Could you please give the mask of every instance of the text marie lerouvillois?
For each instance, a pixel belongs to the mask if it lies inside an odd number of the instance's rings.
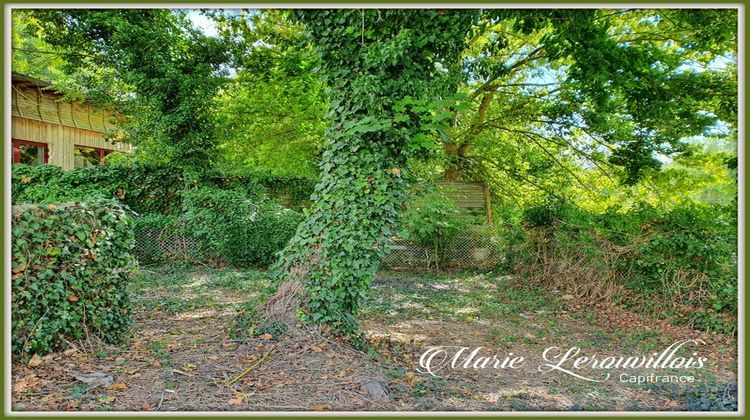
[[[649,355],[612,355],[601,357],[594,354],[586,355],[580,347],[574,346],[566,349],[556,346],[547,347],[541,354],[541,362],[537,366],[537,371],[543,373],[559,372],[585,380],[598,382],[609,379],[611,370],[635,371],[641,369],[663,370],[672,369],[690,370],[704,368],[708,359],[698,355],[698,347],[704,341],[691,339],[675,342],[660,352],[655,352]],[[420,357],[418,371],[435,376],[444,371],[452,369],[521,369],[531,363],[529,357],[509,352],[503,356],[492,354],[484,347],[438,346],[427,349]],[[599,372],[596,379],[588,376],[590,372]]]

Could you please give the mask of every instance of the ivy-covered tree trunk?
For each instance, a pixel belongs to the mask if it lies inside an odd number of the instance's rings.
[[[454,10],[307,10],[293,12],[308,30],[322,60],[321,72],[329,89],[331,126],[327,133],[327,144],[321,163],[322,179],[316,187],[307,220],[301,225],[274,268],[278,287],[268,303],[267,317],[288,322],[301,305],[312,321],[328,325],[339,333],[351,333],[357,330],[356,314],[359,304],[373,279],[389,239],[394,233],[409,187],[407,161],[410,151],[418,149],[413,143],[419,138],[429,114],[425,103],[446,96],[446,64],[457,60],[475,12]],[[419,109],[405,105],[421,104]]]

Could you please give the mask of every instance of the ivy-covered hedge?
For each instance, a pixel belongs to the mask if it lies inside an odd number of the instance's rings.
[[[270,200],[260,198],[253,198],[239,191],[229,191],[212,188],[202,188],[197,190],[183,192],[183,211],[180,218],[183,225],[190,227],[190,232],[201,245],[206,255],[214,255],[234,266],[267,266],[275,260],[277,252],[281,250],[293,235],[302,218],[301,213],[287,209]]]
[[[121,163],[64,171],[59,166],[47,165],[30,166],[21,164],[12,165],[12,200],[13,204],[34,203],[50,203],[80,200],[91,197],[116,198],[137,213],[175,214],[181,210],[182,197],[178,192],[203,186],[228,191],[236,191],[257,200],[269,196],[276,198],[295,208],[302,207],[308,202],[315,182],[307,179],[288,179],[257,175],[228,175],[219,173],[207,172],[201,180],[191,180],[181,169],[171,165],[139,162],[126,160]]]
[[[293,235],[302,217],[301,213],[285,208],[263,196],[252,196],[239,190],[223,190],[215,188],[205,187],[194,190],[181,192],[183,204],[180,212],[175,215],[147,214],[134,218],[134,228],[137,241],[137,257],[141,264],[159,264],[175,262],[188,263],[196,262],[239,267],[265,267],[273,262],[276,254]]]
[[[114,200],[93,200],[80,203],[14,206],[12,216],[12,352],[19,355],[44,354],[62,348],[67,341],[95,337],[107,342],[117,342],[131,323],[126,287],[135,268],[135,261],[130,252],[133,246],[132,222],[121,205]]]
[[[82,200],[94,197],[115,198],[137,213],[157,213],[168,214],[180,209],[181,203],[178,191],[185,188],[188,182],[181,169],[169,165],[134,163],[97,166],[66,171],[56,166],[48,165],[30,166],[18,164],[12,167],[12,202],[16,204],[31,203],[40,204]]]
[[[239,176],[208,172],[200,179],[191,179],[178,168],[168,165],[126,161],[122,163],[66,171],[51,165],[30,166],[14,164],[12,175],[12,199],[14,204],[44,204],[93,199],[115,199],[134,212],[134,227],[138,243],[138,259],[143,264],[167,263],[177,260],[184,262],[221,263],[242,267],[269,265],[293,234],[302,217],[301,213],[285,209],[268,195],[266,183],[276,188],[285,184],[268,178],[256,179],[250,176]],[[163,242],[188,237],[191,243],[197,243],[200,249],[177,249],[166,252]],[[299,187],[295,197],[300,201],[305,195],[305,187]]]

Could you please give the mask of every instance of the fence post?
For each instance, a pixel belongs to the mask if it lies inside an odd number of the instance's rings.
[[[493,223],[493,218],[491,202],[489,189],[486,183],[482,186],[484,186],[484,195],[486,207],[486,210],[487,224],[491,226]]]

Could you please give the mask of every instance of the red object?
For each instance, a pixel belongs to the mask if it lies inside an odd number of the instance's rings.
[[[43,163],[48,163],[49,155],[49,149],[47,144],[38,142],[24,140],[12,139],[13,153],[13,163],[20,163],[20,146],[29,146],[33,147],[42,148],[44,152],[43,155]]]
[[[114,151],[114,150],[95,147],[91,146],[79,145],[74,145],[74,147],[79,148],[83,148],[96,150],[98,152],[99,156],[99,161],[100,165],[105,163],[104,162],[104,157],[108,154]]]
[[[99,153],[99,156],[100,164],[104,164],[104,159],[107,154],[111,152],[111,150],[105,149],[98,149]]]

